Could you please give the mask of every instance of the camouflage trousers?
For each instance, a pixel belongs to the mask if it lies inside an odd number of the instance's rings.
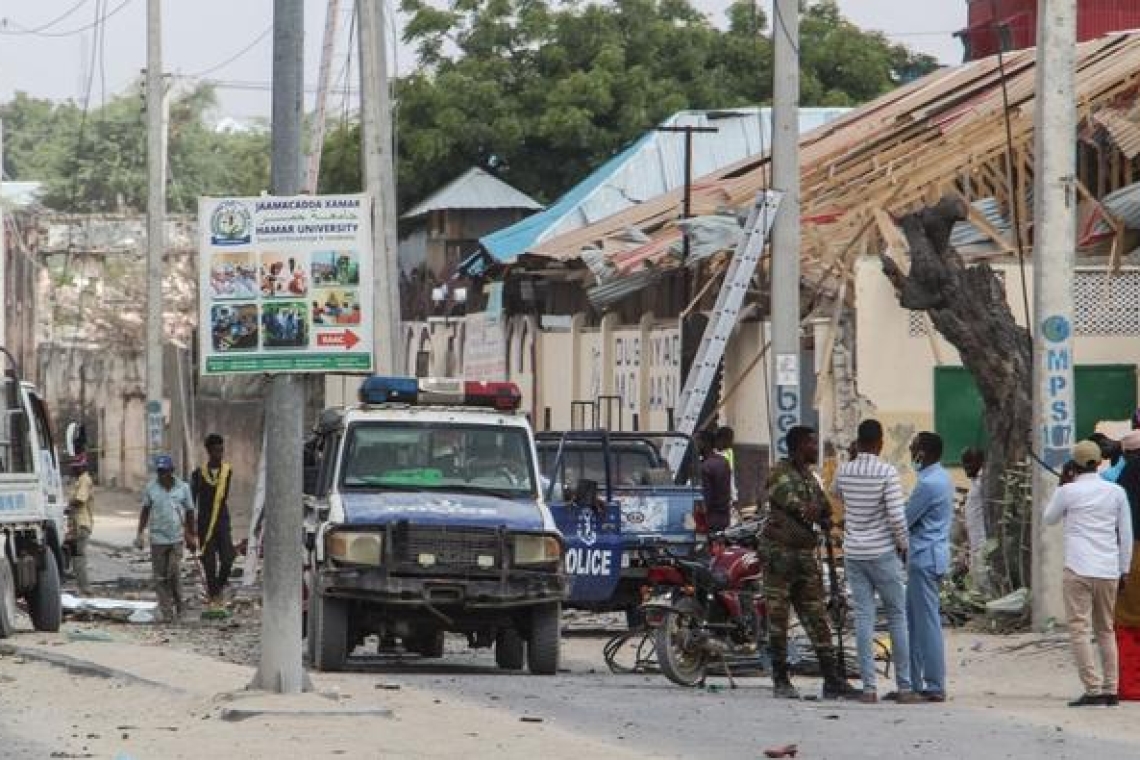
[[[765,569],[763,586],[769,622],[769,647],[774,675],[786,673],[788,632],[790,611],[794,607],[797,616],[808,635],[818,658],[822,674],[828,677],[835,668],[836,652],[828,619],[827,602],[824,594],[820,564],[813,549],[793,549],[771,544],[766,550],[767,565]]]

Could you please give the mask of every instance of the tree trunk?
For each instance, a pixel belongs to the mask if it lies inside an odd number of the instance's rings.
[[[984,424],[989,439],[983,481],[986,506],[987,536],[1003,538],[1001,522],[1004,498],[1002,478],[1008,466],[1026,461],[1032,425],[1031,377],[1031,343],[1028,331],[1016,323],[1006,298],[1004,283],[986,262],[966,267],[960,255],[948,245],[953,224],[966,218],[966,205],[959,199],[945,198],[936,206],[905,216],[900,222],[910,247],[911,267],[907,275],[886,254],[880,256],[884,273],[892,281],[902,308],[927,312],[938,332],[958,350],[963,364],[974,377],[984,403]],[[1015,568],[993,568],[1006,575]],[[1002,557],[1006,552],[999,550],[990,557]],[[1007,547],[1020,554],[1022,546]]]

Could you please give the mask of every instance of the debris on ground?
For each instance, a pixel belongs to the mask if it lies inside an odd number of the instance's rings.
[[[141,623],[153,623],[157,606],[156,601],[95,597],[80,597],[65,592],[62,596],[62,606],[66,615],[83,619],[101,618],[120,622]]]
[[[796,757],[798,752],[798,746],[795,744],[787,744],[787,745],[772,747],[764,750],[764,755],[769,758],[773,758]]]

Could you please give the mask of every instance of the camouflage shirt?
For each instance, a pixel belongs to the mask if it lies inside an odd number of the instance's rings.
[[[767,482],[769,519],[763,535],[779,546],[797,549],[813,549],[818,545],[819,535],[815,522],[807,517],[805,511],[814,505],[819,509],[818,514],[826,515],[830,505],[827,498],[814,475],[804,476],[789,460],[783,460],[772,469]]]

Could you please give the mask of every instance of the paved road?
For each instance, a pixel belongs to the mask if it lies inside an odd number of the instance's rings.
[[[564,642],[566,672],[553,679],[497,673],[490,654],[451,654],[445,664],[367,658],[359,662],[362,671],[341,677],[349,681],[391,681],[434,691],[444,705],[458,701],[544,719],[564,729],[636,749],[654,757],[759,757],[765,747],[798,743],[802,757],[853,760],[909,757],[990,760],[1013,758],[1096,758],[1100,760],[1133,760],[1140,755],[1138,746],[1073,734],[1055,727],[1021,722],[993,709],[965,708],[953,703],[902,707],[885,703],[875,706],[819,701],[790,702],[773,698],[766,678],[743,678],[734,692],[727,689],[724,679],[712,680],[713,689],[680,689],[658,675],[611,675],[599,656],[605,639],[573,637]],[[819,679],[799,678],[800,691],[818,689]]]

